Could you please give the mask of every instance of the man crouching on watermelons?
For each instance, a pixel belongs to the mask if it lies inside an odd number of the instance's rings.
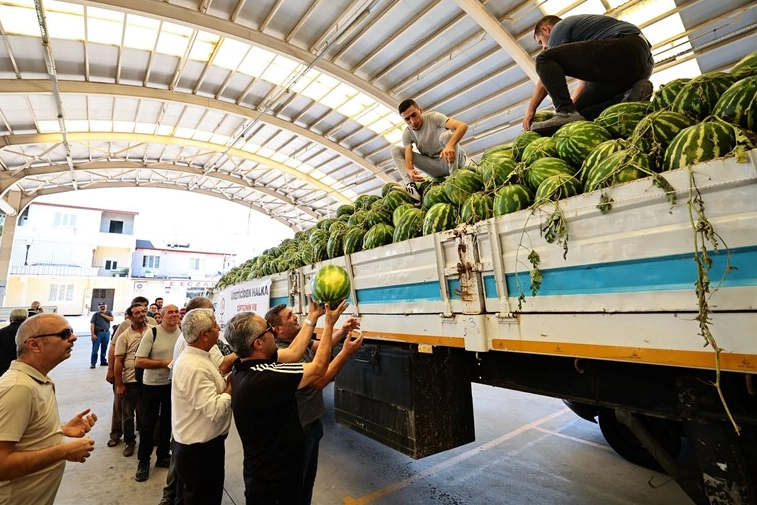
[[[535,26],[534,38],[545,50],[536,57],[535,67],[540,79],[533,94],[523,121],[523,128],[544,135],[550,135],[566,123],[582,120],[593,120],[606,108],[619,102],[649,101],[653,90],[652,83],[648,80],[654,67],[651,46],[638,27],[627,22],[601,15],[579,15],[569,16],[564,19],[550,15],[542,18]],[[555,117],[545,121],[532,123],[535,111],[548,94],[556,109]],[[566,75],[581,80],[571,98],[566,81]]]
[[[397,110],[409,127],[403,131],[402,146],[397,145],[392,148],[392,157],[405,183],[407,192],[415,201],[421,201],[421,196],[415,183],[422,181],[424,177],[418,170],[433,177],[443,177],[451,174],[460,167],[467,165],[467,156],[458,145],[468,129],[467,124],[435,111],[424,112],[413,99],[402,101]],[[418,152],[412,149],[414,144]]]

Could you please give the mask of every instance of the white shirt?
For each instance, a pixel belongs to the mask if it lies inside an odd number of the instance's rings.
[[[171,396],[172,411],[171,415],[173,436],[176,441],[185,445],[207,442],[217,437],[228,433],[232,416],[231,396],[224,392],[227,383],[211,359],[209,353],[188,345],[174,363]]]

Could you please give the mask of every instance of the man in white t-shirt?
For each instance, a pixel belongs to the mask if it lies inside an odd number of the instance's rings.
[[[140,441],[138,451],[138,468],[135,478],[139,483],[149,478],[150,459],[153,451],[153,435],[156,423],[159,423],[156,467],[169,468],[170,456],[171,383],[169,366],[172,362],[175,344],[181,333],[179,310],[176,305],[166,305],[162,310],[163,319],[161,324],[151,329],[143,336],[136,354],[136,366],[144,369],[142,396],[143,415],[140,426]]]
[[[443,177],[449,175],[467,163],[467,158],[463,150],[457,146],[469,128],[466,124],[435,111],[424,112],[413,99],[403,100],[397,109],[408,126],[403,132],[402,145],[392,147],[392,157],[405,184],[407,193],[416,201],[420,201],[421,196],[415,183],[422,181],[424,177],[418,170],[433,177]]]

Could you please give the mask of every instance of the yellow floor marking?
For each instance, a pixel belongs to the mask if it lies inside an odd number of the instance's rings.
[[[400,481],[388,485],[367,495],[357,498],[353,498],[349,496],[342,498],[343,505],[366,505],[391,494],[410,485],[415,482],[430,476],[495,447],[527,431],[536,428],[540,425],[561,416],[570,411],[567,407],[554,413],[550,414],[518,428],[502,436],[487,443],[451,458]]]

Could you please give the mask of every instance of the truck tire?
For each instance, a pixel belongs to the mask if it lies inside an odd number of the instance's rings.
[[[602,409],[598,416],[598,424],[605,439],[615,452],[628,461],[637,465],[656,471],[665,473],[665,471],[652,455],[630,430],[617,419],[614,410],[608,409]],[[639,416],[639,420],[672,459],[676,459],[680,453],[682,445],[681,438],[681,430],[678,424],[672,421],[644,416]]]

